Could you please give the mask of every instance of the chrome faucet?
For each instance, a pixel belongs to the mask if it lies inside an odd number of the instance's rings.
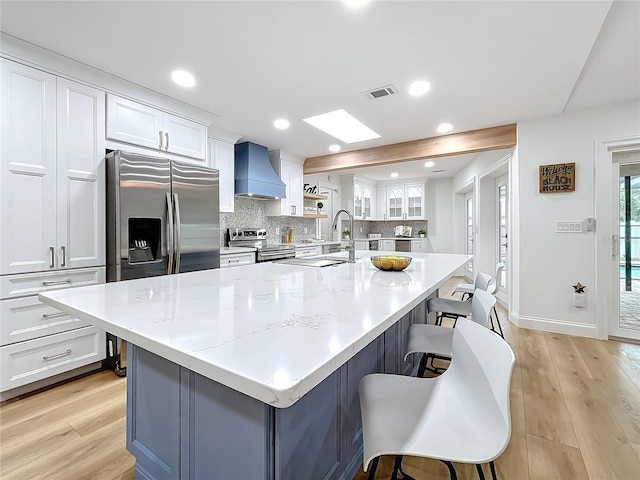
[[[337,231],[337,224],[339,216],[342,212],[346,213],[349,218],[349,230],[350,232],[349,245],[347,249],[349,253],[349,258],[348,263],[355,263],[355,246],[354,239],[353,220],[353,216],[348,210],[344,209],[339,209],[334,218],[332,228],[333,231]]]

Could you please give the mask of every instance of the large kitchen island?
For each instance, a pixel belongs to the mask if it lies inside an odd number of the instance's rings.
[[[324,268],[268,263],[158,277],[41,293],[41,301],[72,314],[128,341],[127,392],[127,448],[136,458],[136,479],[352,479],[363,461],[358,384],[363,375],[376,372],[411,374],[415,360],[403,361],[407,327],[414,322],[424,322],[424,302],[471,257],[464,255],[412,253],[413,261],[404,272],[382,272],[373,267],[368,257],[383,252],[357,252],[357,261]]]

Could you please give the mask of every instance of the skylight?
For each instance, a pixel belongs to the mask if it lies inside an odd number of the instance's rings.
[[[303,119],[305,122],[346,143],[353,143],[381,137],[375,132],[342,109],[334,111]]]

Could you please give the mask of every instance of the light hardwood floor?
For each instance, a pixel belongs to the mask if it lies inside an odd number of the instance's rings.
[[[505,335],[517,355],[511,390],[512,437],[508,448],[496,463],[499,478],[508,480],[545,479],[571,480],[640,479],[640,345],[609,341],[603,341],[518,329],[505,320],[507,311],[500,311]],[[0,479],[133,479],[134,458],[125,450],[125,380],[103,371],[24,398],[6,402],[0,406]],[[403,461],[404,470],[418,479],[448,479],[446,467],[434,460],[408,457]],[[477,479],[475,467],[467,465],[456,465],[459,479]],[[380,463],[377,478],[389,479],[393,459],[385,457]],[[445,296],[460,279],[454,279],[441,290]],[[360,470],[355,480],[364,480],[367,476]]]

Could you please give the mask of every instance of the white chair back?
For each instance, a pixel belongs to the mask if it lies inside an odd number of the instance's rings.
[[[499,456],[507,446],[510,438],[511,430],[510,405],[509,401],[511,377],[515,361],[514,353],[506,341],[485,327],[465,319],[460,319],[454,330],[451,367],[442,376],[449,375],[447,387],[452,388],[457,398],[461,412],[467,420],[486,433],[486,442],[497,446],[494,458]]]
[[[505,267],[505,262],[498,262],[496,265],[496,270],[495,277],[493,277],[487,289],[488,292],[495,295],[498,290],[499,280]]]
[[[479,272],[476,276],[476,278],[474,284],[474,288],[476,289],[480,289],[486,291],[488,290],[489,286],[490,283],[492,279],[491,275],[487,274],[483,272]]]
[[[494,295],[478,288],[475,291],[471,301],[471,320],[478,324],[488,328],[490,319],[491,311],[496,302],[496,299]]]

